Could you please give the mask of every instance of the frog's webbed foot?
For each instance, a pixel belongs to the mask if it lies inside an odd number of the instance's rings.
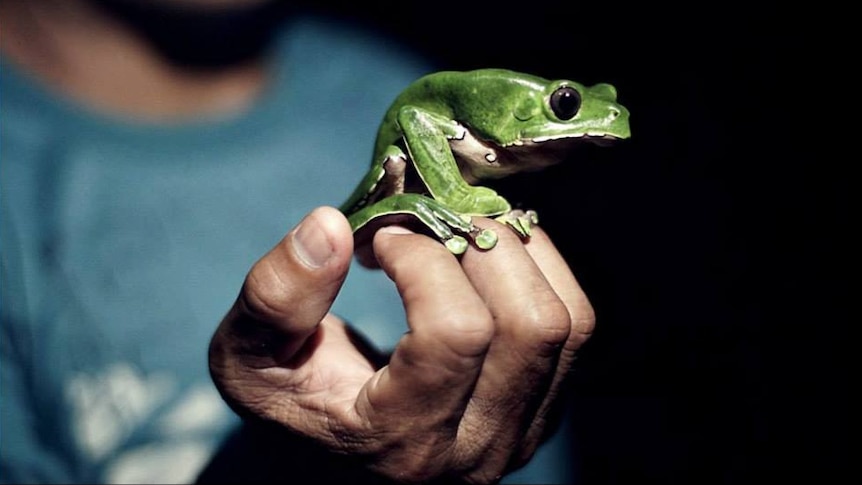
[[[495,218],[497,221],[507,225],[510,227],[523,238],[529,238],[531,235],[532,227],[538,225],[538,216],[536,211],[515,209],[507,212]]]
[[[469,244],[468,237],[481,249],[490,249],[496,244],[498,237],[492,230],[482,229],[474,225],[470,217],[459,214],[438,201],[429,197],[413,193],[403,193],[389,196],[350,215],[348,219],[355,232],[372,220],[383,217],[395,217],[414,216],[425,226],[454,254],[461,254],[465,252]]]

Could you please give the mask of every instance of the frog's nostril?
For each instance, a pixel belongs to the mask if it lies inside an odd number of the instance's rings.
[[[610,109],[610,115],[609,115],[611,119],[615,119],[620,116],[621,112],[619,109],[612,107]]]

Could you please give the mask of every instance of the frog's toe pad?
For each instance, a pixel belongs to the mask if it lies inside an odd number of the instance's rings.
[[[512,210],[496,218],[500,222],[505,224],[510,227],[523,238],[527,238],[531,236],[532,227],[538,225],[538,216],[536,212],[532,210],[525,211],[521,210]]]
[[[485,250],[493,248],[496,244],[498,240],[498,236],[493,230],[487,229],[482,229],[474,239],[476,246],[480,248]]]
[[[444,244],[449,251],[453,254],[458,255],[463,254],[466,250],[468,246],[468,242],[464,237],[456,235],[444,241]]]

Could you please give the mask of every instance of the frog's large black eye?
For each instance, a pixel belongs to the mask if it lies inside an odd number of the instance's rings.
[[[556,117],[563,121],[572,119],[577,113],[580,107],[581,101],[581,97],[577,90],[569,86],[562,86],[552,93],[550,100],[550,106]]]

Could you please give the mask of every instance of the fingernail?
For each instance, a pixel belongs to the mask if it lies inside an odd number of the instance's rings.
[[[308,220],[303,221],[297,230],[292,239],[293,246],[296,254],[306,265],[312,268],[317,268],[321,267],[326,263],[333,253],[333,249],[325,232],[312,220]]]

